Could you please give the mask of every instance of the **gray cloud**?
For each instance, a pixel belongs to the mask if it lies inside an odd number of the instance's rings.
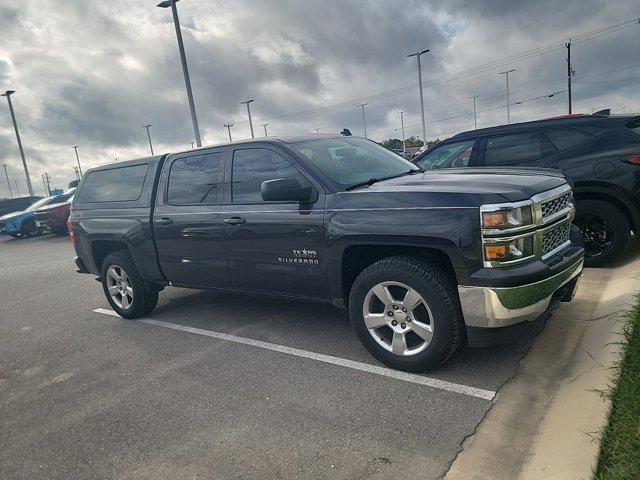
[[[637,3],[630,0],[616,2],[569,0],[560,4],[550,1],[532,2],[455,0],[447,3],[416,1],[330,1],[183,0],[179,8],[199,119],[206,145],[226,140],[223,123],[234,122],[233,134],[236,139],[250,136],[242,99],[256,98],[252,108],[257,132],[262,132],[259,123],[269,122],[270,134],[304,133],[316,128],[334,132],[346,127],[361,133],[361,114],[356,99],[416,84],[416,62],[404,54],[426,47],[433,51],[424,57],[424,80],[436,78],[638,16]],[[5,0],[0,7],[0,89],[15,89],[14,104],[35,186],[42,193],[40,176],[46,169],[60,186],[73,179],[73,145],[79,145],[84,167],[147,154],[145,124],[150,123],[157,152],[187,149],[193,136],[170,12],[149,2],[81,0]],[[572,53],[578,82],[574,84],[575,109],[585,111],[604,107],[640,109],[636,81],[604,83],[640,75],[640,68],[618,69],[640,64],[639,25],[575,45]],[[478,94],[480,111],[505,104],[504,80],[495,69],[424,89],[429,121],[428,136],[441,138],[472,127],[470,95]],[[512,100],[525,100],[565,88],[565,52],[560,49],[513,64]],[[418,94],[415,89],[401,95],[383,96],[367,103],[368,131],[375,140],[399,135],[399,110],[407,110],[406,125],[419,124]],[[0,101],[0,163],[9,163],[10,175],[22,180],[21,165],[6,105]],[[515,122],[566,112],[566,95],[526,102],[511,109]],[[479,113],[480,126],[505,122],[503,108]],[[419,135],[420,127],[408,127],[407,135]],[[6,195],[6,185],[0,178],[0,196]],[[343,108],[321,109],[341,103]],[[287,115],[312,110],[306,115]]]

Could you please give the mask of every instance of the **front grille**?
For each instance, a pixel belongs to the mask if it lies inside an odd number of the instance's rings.
[[[570,232],[570,223],[564,223],[555,228],[552,229],[543,234],[543,237],[542,244],[543,242],[542,253],[543,256],[547,254],[563,244],[569,240]]]
[[[572,203],[572,195],[570,191],[565,194],[554,199],[541,204],[542,218],[544,219],[566,208],[570,204]]]

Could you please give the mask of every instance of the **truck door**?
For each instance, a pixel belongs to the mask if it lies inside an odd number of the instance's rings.
[[[160,266],[166,278],[173,283],[193,286],[216,287],[228,287],[227,261],[222,238],[221,223],[221,212],[222,194],[221,182],[223,178],[223,148],[186,153],[169,157],[165,162],[159,183],[153,220],[154,232]]]
[[[224,240],[228,258],[229,274],[233,288],[306,297],[328,298],[324,237],[324,193],[320,185],[302,170],[288,153],[270,145],[258,146],[253,145],[236,147],[225,171],[225,203],[222,208],[222,216]],[[314,203],[264,202],[261,195],[262,181],[293,177],[303,185],[312,185],[319,195]]]

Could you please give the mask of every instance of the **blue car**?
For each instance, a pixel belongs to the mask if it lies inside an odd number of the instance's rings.
[[[34,203],[23,211],[13,212],[0,216],[0,233],[9,235],[15,238],[23,238],[41,235],[43,230],[36,221],[35,210],[41,207],[49,204],[63,202],[68,198],[68,194],[49,196]]]

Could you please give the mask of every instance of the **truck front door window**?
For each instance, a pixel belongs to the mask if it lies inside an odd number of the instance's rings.
[[[215,152],[202,155],[180,158],[173,162],[170,169],[167,193],[167,202],[176,205],[192,205],[217,203],[217,186],[221,157],[221,152]]]

